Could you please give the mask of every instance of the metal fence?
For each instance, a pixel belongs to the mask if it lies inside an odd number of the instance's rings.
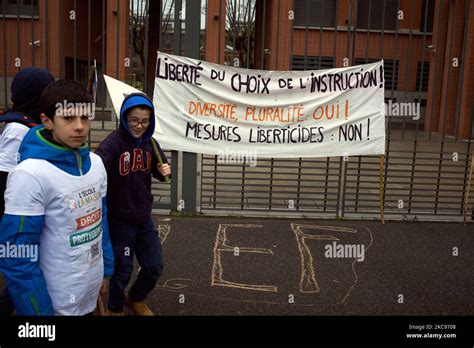
[[[461,94],[465,82],[468,35],[474,6],[471,0],[378,1],[364,0],[205,0],[199,1],[171,0],[158,2],[142,0],[52,0],[25,1],[1,0],[1,35],[3,52],[0,67],[1,104],[6,107],[10,98],[9,88],[14,74],[25,66],[45,66],[58,78],[71,78],[87,83],[88,67],[96,60],[99,74],[106,73],[150,94],[153,88],[155,50],[207,59],[213,54],[217,63],[252,68],[275,70],[285,66],[290,70],[310,70],[360,64],[385,59],[386,103],[415,103],[420,106],[419,119],[386,116],[386,152],[383,167],[384,208],[387,219],[461,220],[466,207],[470,221],[473,216],[473,194],[465,207],[465,196],[472,154],[472,107],[466,121]],[[171,184],[154,183],[155,209],[190,211],[205,214],[285,216],[292,217],[378,219],[380,215],[379,184],[380,158],[366,156],[339,158],[259,159],[257,167],[219,163],[217,156],[185,154],[167,150],[175,175]],[[119,123],[105,92],[104,79],[100,78],[96,116],[91,128],[90,141],[93,150]],[[458,64],[451,69],[444,66],[456,59]],[[440,49],[445,53],[441,62]],[[464,17],[459,25],[459,13]]]
[[[399,1],[360,1],[356,2],[330,1],[293,1],[293,8],[296,13],[298,4],[305,10],[295,14],[292,29],[290,51],[293,70],[303,70],[335,67],[335,58],[339,53],[336,41],[346,34],[345,55],[355,65],[385,59],[386,101],[420,103],[422,116],[416,121],[386,117],[387,139],[384,167],[384,204],[386,216],[391,219],[449,220],[461,219],[464,211],[464,200],[472,152],[472,132],[464,139],[458,138],[457,129],[459,122],[459,97],[456,98],[456,131],[454,137],[446,133],[446,117],[442,128],[435,132],[430,129],[421,129],[426,115],[426,105],[435,101],[427,99],[428,83],[436,83],[437,74],[430,81],[427,73],[433,60],[428,58],[432,35],[426,28],[433,20],[427,20],[429,13],[434,17],[433,5],[441,6],[440,2],[423,2],[422,14],[424,18],[422,31],[416,31],[418,42],[414,42],[413,15],[409,27],[399,34],[398,21],[394,21],[394,28],[384,31],[384,18],[377,29],[371,31],[371,15],[381,16],[379,9],[384,17],[387,7],[395,7],[395,13],[399,13]],[[366,218],[378,217],[380,213],[379,186],[379,158],[360,156],[345,160],[337,158],[314,159],[260,160],[256,169],[245,165],[240,166],[219,164],[216,157],[203,155],[201,165],[201,211],[213,213],[217,210],[237,214],[259,213],[264,215],[287,216]],[[337,18],[341,4],[349,4],[349,12],[368,8],[368,15],[358,17],[357,23],[348,23],[346,28],[330,29],[323,27],[328,20],[324,11],[333,6],[332,14]],[[422,58],[418,65],[415,90],[399,83],[400,66],[411,59],[410,50],[422,43]],[[304,51],[302,55],[294,54],[294,34],[297,29],[304,32]],[[334,42],[332,57],[324,57],[322,39],[327,40],[331,30]],[[391,35],[392,54],[384,55],[384,40]],[[378,43],[379,55],[369,54],[370,39]],[[457,83],[450,81],[448,70],[447,88],[456,88],[458,95],[463,76]],[[308,49],[312,45],[316,45],[319,50],[319,56],[309,56]],[[465,22],[462,45],[465,54],[468,18]],[[401,46],[406,49],[402,59],[397,59],[397,51]],[[472,13],[468,0],[464,4],[467,17]],[[453,44],[447,47],[449,59],[453,58]],[[472,218],[472,200],[468,201],[468,215]],[[442,12],[438,11],[438,27],[443,24],[441,20]],[[451,1],[451,7],[460,6],[462,2]],[[446,112],[449,98],[445,96]],[[456,38],[451,30],[451,42]],[[434,65],[439,64],[435,56]],[[463,69],[464,58],[459,69]],[[412,11],[414,2],[409,4]],[[451,9],[453,17],[456,11]]]

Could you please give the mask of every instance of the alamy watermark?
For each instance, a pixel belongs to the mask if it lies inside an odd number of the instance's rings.
[[[334,243],[325,245],[325,252],[324,254],[326,258],[344,258],[357,259],[358,262],[363,262],[365,259],[365,246],[362,244],[340,244],[333,242]]]
[[[223,151],[218,151],[217,158],[217,162],[220,164],[245,164],[251,167],[257,167],[257,151],[253,150],[230,150],[227,148]]]
[[[31,324],[27,322],[23,325],[18,325],[18,338],[46,338],[50,341],[55,341],[55,336],[56,338],[55,332],[56,332],[55,328],[56,328],[54,324],[46,324],[42,325],[36,324]]]
[[[86,103],[88,102],[80,103],[74,103],[64,100],[63,102],[59,102],[55,104],[56,112],[55,116],[64,116],[62,117],[71,116],[87,116],[92,121],[95,117],[95,103]]]
[[[37,244],[21,244],[15,245],[17,244],[11,244],[7,242],[4,244],[0,244],[0,258],[24,258],[31,259],[32,263],[38,261],[38,257],[39,253]]]
[[[420,103],[414,103],[409,102],[405,103],[401,102],[400,103],[396,102],[392,102],[390,99],[385,105],[385,116],[398,117],[410,117],[414,120],[420,120]]]

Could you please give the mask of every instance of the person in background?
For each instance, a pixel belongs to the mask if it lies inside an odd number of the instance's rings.
[[[29,67],[24,69],[17,73],[13,79],[11,87],[11,97],[13,104],[12,108],[5,111],[0,116],[0,123],[4,123],[5,125],[0,136],[0,221],[2,220],[5,205],[4,194],[6,188],[8,173],[12,171],[17,164],[20,145],[25,135],[31,127],[41,124],[40,115],[40,97],[45,87],[54,81],[54,77],[45,69],[33,67]],[[6,287],[0,293],[0,315],[9,315],[13,313],[14,307]]]

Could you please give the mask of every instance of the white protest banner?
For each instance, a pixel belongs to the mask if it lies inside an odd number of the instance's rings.
[[[122,82],[111,77],[107,75],[104,75],[105,82],[113,105],[117,118],[120,118],[120,111],[123,101],[127,95],[134,93],[143,93],[143,92]],[[155,126],[155,132],[158,134],[162,134],[162,130],[160,125],[158,121],[156,121]]]
[[[259,157],[318,157],[368,155],[382,155],[385,150],[385,134],[383,61],[370,64],[328,70],[283,72],[252,70],[219,65],[179,56],[158,52],[154,93],[155,110],[163,132],[157,138],[163,148],[182,151],[217,155],[223,152],[253,152]]]

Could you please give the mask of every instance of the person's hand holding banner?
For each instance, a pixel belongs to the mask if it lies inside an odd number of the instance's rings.
[[[157,168],[161,175],[163,175],[165,177],[169,177],[169,176],[171,173],[171,167],[166,163],[164,164],[159,164],[158,163]]]

